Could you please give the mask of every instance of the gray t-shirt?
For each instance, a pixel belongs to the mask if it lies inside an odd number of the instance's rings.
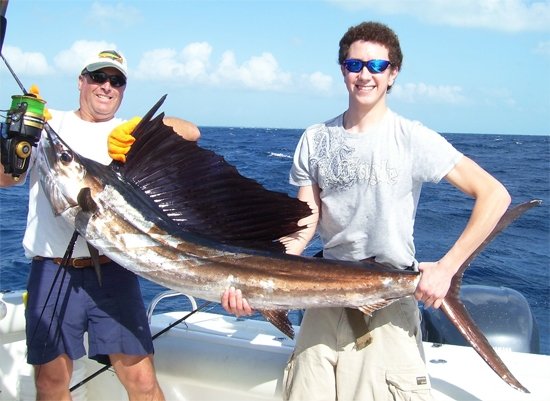
[[[375,256],[378,262],[396,267],[403,268],[416,264],[413,231],[416,210],[423,182],[438,182],[451,171],[463,155],[439,134],[418,122],[408,120],[388,110],[380,122],[366,133],[349,133],[343,127],[343,114],[324,123],[311,126],[303,133],[295,152],[293,165],[290,172],[290,183],[297,186],[318,185],[320,189],[321,209],[318,231],[324,246],[324,258],[345,260],[359,260]]]

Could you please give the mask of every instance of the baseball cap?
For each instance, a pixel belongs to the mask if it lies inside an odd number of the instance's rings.
[[[86,70],[90,72],[96,71],[103,68],[112,67],[117,69],[127,78],[127,63],[125,58],[119,51],[113,50],[103,50],[86,61],[86,63],[82,70],[82,71]]]

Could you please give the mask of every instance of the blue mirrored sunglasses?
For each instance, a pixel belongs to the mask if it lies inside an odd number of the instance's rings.
[[[376,59],[365,61],[358,59],[348,59],[343,62],[343,64],[348,71],[354,73],[360,73],[364,66],[372,74],[376,74],[384,72],[388,67],[391,63],[386,60]]]

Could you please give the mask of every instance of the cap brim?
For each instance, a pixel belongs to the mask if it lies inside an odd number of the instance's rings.
[[[109,67],[117,69],[119,71],[126,77],[126,72],[119,64],[107,61],[103,62],[101,62],[93,63],[89,64],[85,69],[91,72],[99,70],[103,68],[107,68]]]

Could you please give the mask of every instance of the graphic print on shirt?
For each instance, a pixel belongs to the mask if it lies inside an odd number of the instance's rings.
[[[397,181],[397,170],[388,159],[377,161],[374,156],[372,150],[358,152],[356,148],[347,143],[341,129],[331,129],[324,126],[315,133],[313,138],[314,146],[314,152],[311,157],[311,166],[318,171],[318,181],[321,189],[328,189],[343,190],[348,189],[357,183],[363,182],[371,186],[375,186],[383,183],[394,185]],[[370,157],[365,157],[370,153]]]

